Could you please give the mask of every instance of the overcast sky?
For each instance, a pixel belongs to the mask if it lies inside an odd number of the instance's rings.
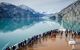
[[[58,12],[70,4],[76,1],[77,0],[0,0],[0,2],[6,2],[11,3],[17,5],[22,5],[22,4],[30,7],[35,10],[39,12],[45,12],[50,13],[54,13]]]

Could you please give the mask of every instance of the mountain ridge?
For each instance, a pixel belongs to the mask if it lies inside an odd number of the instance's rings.
[[[66,29],[73,30],[71,31],[79,32],[80,30],[80,0],[75,1],[77,2],[72,3],[68,6],[61,10],[61,11],[50,17],[50,19],[55,20],[57,20],[58,23],[62,25],[63,23],[63,27]]]
[[[67,29],[68,29],[79,32],[80,28],[80,0],[77,0],[77,1],[68,6],[62,10],[58,13],[61,17],[62,15],[62,20],[64,24],[62,25]]]
[[[18,28],[22,27],[26,25],[30,25],[31,23],[38,22],[40,21],[42,16],[44,16],[44,14],[42,14],[33,10],[33,12],[31,8],[28,8],[27,10],[15,5],[8,3],[3,2],[1,3],[0,4],[0,30],[6,30],[4,31],[9,30],[14,30]],[[35,13],[34,14],[34,12],[35,12]],[[13,27],[13,25],[14,25],[14,26]]]

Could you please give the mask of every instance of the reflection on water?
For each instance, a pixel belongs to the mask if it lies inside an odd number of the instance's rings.
[[[60,28],[60,25],[58,23],[50,21],[43,21],[38,23],[36,24],[35,24],[28,28],[26,27],[21,28],[11,32],[4,32],[6,33],[1,32],[0,35],[0,48],[2,48],[7,45],[11,46],[14,45],[14,44],[19,42],[23,40],[38,34],[40,34],[47,31],[55,29]]]

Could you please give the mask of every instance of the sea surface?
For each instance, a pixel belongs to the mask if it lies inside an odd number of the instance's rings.
[[[52,30],[57,29],[61,27],[60,24],[59,24],[56,22],[50,20],[46,20],[44,21],[38,22],[29,26],[24,26],[21,28],[17,29],[13,31],[5,32],[0,32],[0,50],[2,50],[8,46],[11,46],[22,41],[23,40],[30,38],[35,35],[41,34],[50,30]]]

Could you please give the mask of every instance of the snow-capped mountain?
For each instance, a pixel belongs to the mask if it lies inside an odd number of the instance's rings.
[[[30,10],[31,12],[35,12],[36,13],[34,10],[29,7],[24,5],[20,5],[19,7],[26,10]]]
[[[13,30],[21,27],[25,25],[28,25],[34,22],[38,22],[38,21],[42,19],[40,17],[44,16],[44,15],[40,13],[35,11],[27,6],[20,6],[22,7],[18,6],[8,3],[3,2],[1,3],[0,4],[0,30]]]

